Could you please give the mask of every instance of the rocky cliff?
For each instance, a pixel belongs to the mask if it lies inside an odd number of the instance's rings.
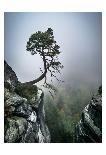
[[[82,143],[101,143],[102,141],[102,87],[99,87],[98,94],[93,96],[91,101],[90,102],[85,108],[82,113],[81,119],[79,123],[77,125],[75,131],[75,142]]]
[[[21,86],[15,73],[9,65],[5,62],[4,65],[4,87],[5,85],[4,92],[4,122],[5,125],[4,130],[4,141],[7,143],[46,143],[50,142],[50,134],[48,128],[45,123],[44,100],[43,102],[44,96],[44,95],[43,91],[36,86],[35,85],[31,86],[30,85],[25,86]]]

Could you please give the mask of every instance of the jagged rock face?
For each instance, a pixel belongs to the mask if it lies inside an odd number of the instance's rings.
[[[33,86],[24,87],[22,91],[22,88],[20,91],[20,87],[18,87],[18,83],[19,85],[18,79],[15,73],[9,65],[5,62],[5,67],[4,65],[5,71],[5,80],[4,99],[5,103],[4,105],[5,125],[5,129],[4,133],[5,133],[4,137],[4,141],[8,143],[45,143],[50,142],[50,134],[48,128],[45,123],[44,108],[44,104],[43,97],[44,99],[44,94],[41,89],[37,88],[37,86]],[[33,91],[32,92],[33,94],[31,95],[31,88],[33,87]],[[30,94],[29,96],[28,93],[29,89],[30,90],[29,94]],[[17,91],[17,86],[18,88],[18,90]]]
[[[77,125],[75,131],[75,142],[82,143],[101,143],[102,141],[102,93],[101,88],[102,90],[101,86],[98,91],[98,94],[92,97],[92,100],[90,102],[85,108],[82,113],[81,119],[79,123]]]
[[[14,89],[18,82],[18,79],[15,73],[12,69],[7,63],[8,62],[4,61],[4,83],[5,87],[9,88],[10,90],[10,88],[13,89]]]

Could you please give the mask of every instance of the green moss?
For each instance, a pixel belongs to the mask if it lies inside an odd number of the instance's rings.
[[[26,85],[20,84],[16,87],[15,91],[16,93],[25,98],[30,99],[36,96],[37,94],[37,92],[38,90],[36,85]]]

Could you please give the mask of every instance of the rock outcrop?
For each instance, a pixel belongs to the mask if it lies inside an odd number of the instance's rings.
[[[4,92],[4,113],[5,119],[4,117],[5,122],[4,135],[4,142],[9,143],[46,143],[50,142],[50,134],[48,128],[45,123],[44,103],[43,98],[44,100],[44,95],[43,91],[36,86],[35,85],[31,86],[21,86],[15,73],[9,65],[5,62],[4,65],[4,87],[5,85]]]
[[[91,101],[90,102],[85,108],[82,113],[81,119],[79,123],[77,125],[75,131],[75,142],[82,143],[101,143],[102,141],[102,87],[99,87],[98,94],[93,96]]]

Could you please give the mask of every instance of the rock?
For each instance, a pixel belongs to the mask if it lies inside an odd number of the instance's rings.
[[[85,108],[82,113],[81,119],[79,123],[77,125],[75,131],[75,142],[82,143],[101,143],[102,141],[102,89],[103,88],[99,87],[98,94],[92,97],[92,100],[90,102]]]
[[[11,117],[13,118],[8,118],[6,123],[8,124],[7,131],[6,129],[5,136],[5,142],[11,143],[14,142],[20,142],[22,140],[23,136],[22,135],[26,134],[24,133],[26,129],[27,125],[27,123],[26,119],[25,119],[21,117]]]
[[[15,73],[12,69],[7,63],[8,62],[4,61],[4,82],[5,88],[9,88],[10,90],[10,88],[14,90],[14,89],[18,82],[18,79]]]
[[[46,143],[50,142],[50,134],[48,128],[45,123],[44,106],[44,95],[43,91],[36,86],[35,85],[33,86],[27,85],[29,86],[22,85],[22,87],[21,88],[21,83],[19,82],[17,77],[15,73],[9,65],[5,62],[4,69],[5,67],[5,79],[4,98],[4,114],[5,118],[4,133],[4,141],[7,143]]]

